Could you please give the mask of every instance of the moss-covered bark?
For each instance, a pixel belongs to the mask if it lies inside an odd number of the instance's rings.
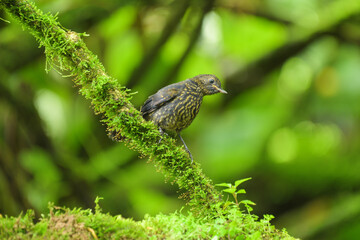
[[[131,219],[126,219],[121,216],[112,216],[109,214],[102,213],[100,207],[97,205],[95,212],[89,210],[60,208],[58,207],[50,207],[50,213],[43,216],[41,220],[35,224],[33,223],[34,215],[32,211],[28,211],[25,215],[17,217],[0,217],[0,238],[3,239],[267,239],[274,239],[291,240],[296,239],[288,235],[285,230],[280,231],[270,224],[271,216],[267,215],[262,219],[258,219],[256,216],[248,214],[239,214],[236,208],[233,208],[229,215],[216,218],[202,218],[194,217],[191,213],[187,216],[180,213],[176,213],[168,215],[159,214],[155,216],[145,216],[145,219],[141,221],[135,221]]]
[[[164,173],[165,177],[175,182],[184,193],[183,195],[197,212],[202,212],[206,209],[213,209],[214,203],[219,201],[219,192],[215,190],[211,180],[204,175],[198,163],[192,163],[183,148],[176,145],[174,140],[165,136],[159,145],[160,134],[155,125],[144,121],[139,112],[130,102],[132,94],[130,90],[119,84],[117,80],[108,75],[98,59],[85,45],[82,38],[86,34],[79,34],[64,28],[57,20],[56,16],[45,14],[31,2],[26,0],[1,0],[0,4],[10,15],[16,19],[35,36],[41,46],[45,47],[45,53],[47,57],[47,64],[73,77],[74,81],[79,87],[80,93],[90,100],[96,114],[101,114],[109,132],[114,133],[114,138],[125,142],[129,148],[136,150],[142,155],[150,158],[158,170]]]

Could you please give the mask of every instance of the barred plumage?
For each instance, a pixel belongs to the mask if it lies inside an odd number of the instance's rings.
[[[191,154],[180,134],[181,130],[189,126],[199,111],[202,102],[203,96],[219,93],[227,93],[225,90],[221,89],[221,84],[219,80],[216,76],[209,74],[202,74],[178,83],[169,85],[161,89],[156,93],[147,99],[141,109],[142,114],[145,120],[151,120],[159,127],[161,131],[175,131],[181,140],[192,161],[193,159]]]

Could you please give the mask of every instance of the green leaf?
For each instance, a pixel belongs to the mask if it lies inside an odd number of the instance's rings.
[[[246,193],[245,189],[241,189],[236,192],[238,194],[246,194]]]
[[[215,184],[215,186],[226,187],[231,188],[232,185],[229,183],[221,183],[219,184]]]
[[[251,177],[247,178],[235,181],[235,187],[236,187],[242,183],[251,179]]]
[[[227,192],[232,194],[235,193],[236,189],[234,188],[230,188],[228,189],[224,189],[223,192]]]
[[[239,202],[246,205],[257,205],[255,203],[250,200],[243,200]]]

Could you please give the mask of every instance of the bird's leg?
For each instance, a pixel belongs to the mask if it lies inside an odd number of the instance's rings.
[[[193,159],[192,155],[190,151],[185,143],[185,142],[181,136],[179,131],[178,135],[184,146],[186,151],[187,151],[191,159],[191,163],[193,163]]]
[[[162,139],[162,137],[164,134],[169,135],[160,127],[159,126],[159,131],[161,135],[161,137],[158,143],[161,143]]]

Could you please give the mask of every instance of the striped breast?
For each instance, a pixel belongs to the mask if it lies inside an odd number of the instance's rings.
[[[202,101],[203,95],[198,86],[188,82],[186,86],[182,92],[177,97],[167,104],[158,109],[151,117],[156,124],[162,128],[166,130],[173,130],[178,132],[185,128],[189,126],[196,116],[199,111]]]

